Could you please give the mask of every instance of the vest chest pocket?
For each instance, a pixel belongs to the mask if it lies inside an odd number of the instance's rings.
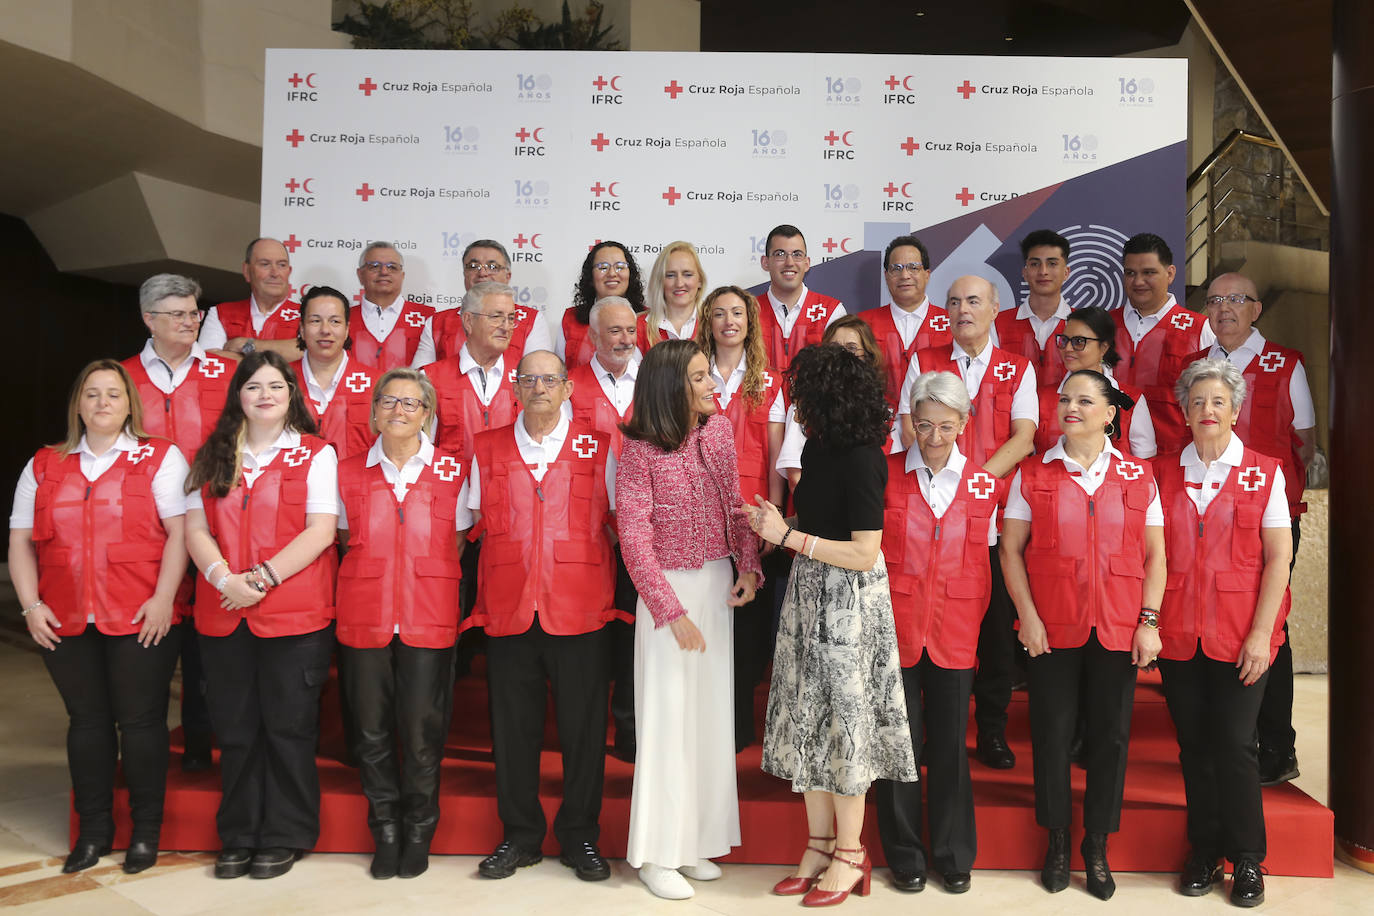
[[[1237,503],[1234,510],[1234,525],[1231,533],[1233,566],[1239,568],[1259,568],[1262,563],[1263,550],[1260,533],[1263,510],[1259,504],[1247,503]]]

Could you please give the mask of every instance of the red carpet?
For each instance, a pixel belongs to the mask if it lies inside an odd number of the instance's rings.
[[[1177,760],[1177,745],[1156,675],[1143,676],[1137,689],[1121,831],[1110,840],[1112,869],[1120,871],[1172,871],[1180,867],[1187,850],[1183,787]],[[444,764],[442,817],[432,851],[444,854],[487,854],[502,838],[495,802],[485,679],[476,673],[460,681]],[[1019,758],[1016,769],[997,772],[972,762],[979,836],[978,868],[1039,869],[1044,855],[1043,834],[1034,821],[1026,695],[1018,692],[1012,701],[1009,741]],[[795,864],[807,834],[802,804],[785,783],[759,770],[760,748],[756,743],[738,756],[743,843],[726,862]],[[1333,868],[1333,821],[1331,812],[1291,784],[1263,790],[1269,849],[1264,865],[1271,875],[1331,877]],[[373,848],[356,771],[343,764],[336,695],[325,694],[326,732],[318,760],[323,790],[321,852],[369,852]],[[218,850],[214,816],[219,799],[217,770],[186,776],[179,769],[180,733],[175,734],[161,847],[176,850]],[[633,767],[607,756],[601,850],[610,857],[624,856]],[[541,795],[551,825],[561,789],[561,768],[549,716]],[[117,797],[118,849],[128,843],[127,800],[122,790]],[[864,840],[878,862],[883,862],[871,805]],[[1080,803],[1084,771],[1074,768],[1073,785]],[[545,844],[544,853],[558,852],[551,833]],[[1077,853],[1079,834],[1074,829],[1075,868],[1081,868]],[[760,714],[767,685],[759,690]]]

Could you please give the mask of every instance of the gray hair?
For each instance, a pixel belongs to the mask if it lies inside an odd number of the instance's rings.
[[[1231,390],[1231,405],[1233,410],[1239,410],[1247,394],[1247,386],[1241,370],[1227,360],[1203,358],[1195,361],[1183,370],[1175,386],[1175,393],[1181,407],[1186,415],[1188,397],[1192,387],[1201,381],[1219,380]]]
[[[967,391],[967,387],[960,377],[948,371],[933,371],[920,374],[913,382],[910,395],[910,413],[915,414],[917,405],[925,401],[930,401],[956,411],[962,419],[967,419],[971,411],[971,401]]]
[[[475,248],[481,247],[494,249],[499,251],[506,263],[508,268],[510,264],[510,257],[505,247],[500,242],[490,239],[479,239],[469,244],[464,250],[461,261],[466,262],[471,251]]]
[[[546,354],[552,356],[559,365],[559,374],[566,376],[568,370],[565,362],[554,352],[550,350],[536,350],[534,351],[526,352],[518,362],[516,368],[517,375],[524,374],[524,368],[528,360],[537,355],[542,354]]]
[[[198,300],[202,292],[200,284],[195,280],[185,276],[168,273],[162,273],[150,277],[141,284],[139,292],[139,302],[141,311],[146,312],[152,311],[158,303],[169,297],[190,297]]]
[[[516,294],[513,286],[497,281],[484,281],[474,285],[463,297],[461,307],[461,313],[469,313],[478,312],[484,309],[486,298],[497,295],[510,296],[513,302]]]
[[[360,270],[369,259],[369,255],[374,251],[379,250],[391,250],[396,254],[397,260],[404,269],[404,258],[400,252],[393,243],[385,241],[374,241],[367,246],[362,252],[359,257],[358,266]]]
[[[595,301],[588,315],[588,326],[599,333],[599,327],[596,322],[599,315],[605,307],[618,306],[624,306],[634,313],[634,308],[628,299],[618,296],[607,296]]]
[[[270,241],[279,244],[285,249],[285,245],[275,238],[271,237],[258,237],[249,242],[245,250],[244,264],[251,264],[253,260],[253,250],[259,242]],[[290,254],[288,250],[287,255],[289,260]]]
[[[369,419],[369,428],[374,435],[381,433],[376,424],[375,413],[378,402],[387,386],[394,381],[404,381],[413,382],[421,388],[424,409],[430,416],[430,420],[425,424],[425,431],[432,436],[433,420],[437,402],[437,391],[430,379],[420,371],[409,367],[396,367],[383,374],[376,383],[371,401],[372,409]]]

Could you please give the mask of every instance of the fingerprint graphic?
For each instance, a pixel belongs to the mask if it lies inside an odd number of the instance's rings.
[[[1067,226],[1057,231],[1070,242],[1071,250],[1069,261],[1070,275],[1062,291],[1063,298],[1073,309],[1094,305],[1110,310],[1120,307],[1125,301],[1122,273],[1122,249],[1128,236],[1115,228],[1096,224]],[[1023,299],[1028,294],[1028,285],[1022,280],[1020,292]]]

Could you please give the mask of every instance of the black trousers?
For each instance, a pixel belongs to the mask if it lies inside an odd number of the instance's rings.
[[[1261,757],[1284,759],[1293,751],[1297,735],[1291,723],[1294,694],[1293,656],[1286,619],[1283,628],[1284,640],[1268,672],[1268,679],[1257,722],[1258,739]],[[1300,539],[1300,518],[1294,518],[1292,524],[1293,556],[1295,562]],[[1290,562],[1290,579],[1293,566]]]
[[[1083,758],[1087,773],[1083,807],[1084,830],[1091,833],[1112,833],[1119,830],[1136,675],[1129,651],[1110,651],[1101,646],[1094,628],[1083,647],[1055,649],[1028,660],[1029,702],[1037,824],[1048,829],[1071,827],[1070,749],[1080,708],[1086,724]]]
[[[1267,846],[1255,736],[1256,721],[1270,671],[1249,687],[1243,685],[1234,663],[1207,658],[1199,646],[1193,658],[1187,661],[1159,660],[1166,700],[1176,728],[1188,808],[1187,827],[1190,844],[1196,852],[1208,856],[1224,856],[1234,862],[1242,858],[1263,861]]]
[[[222,798],[216,820],[223,847],[270,847],[311,848],[319,837],[320,790],[315,755],[319,731],[319,698],[329,675],[329,664],[334,645],[334,625],[303,635],[264,638],[253,635],[244,620],[228,637],[200,636],[210,713],[221,751]]]
[[[633,750],[636,745],[634,691],[634,623],[616,620],[606,624],[609,643],[607,677],[612,683],[610,710],[615,727],[615,746],[626,751]],[[620,544],[614,546],[616,564],[615,607],[632,615],[636,613],[638,593],[623,561]]]
[[[790,566],[786,550],[775,550],[760,560],[766,580],[757,591],[753,601],[733,610],[732,621],[734,676],[734,703],[735,743],[737,750],[756,742],[755,690],[762,681],[772,658],[776,629],[775,596],[784,593]]]
[[[504,839],[527,851],[539,850],[548,826],[539,798],[540,758],[549,689],[551,685],[562,755],[564,796],[554,823],[555,835],[564,849],[582,842],[597,843],[604,776],[607,705],[607,635],[604,629],[571,637],[545,634],[537,617],[529,630],[521,635],[487,638],[488,677],[499,816],[504,824]]]
[[[105,846],[114,839],[113,792],[117,759],[122,758],[124,775],[129,792],[134,841],[158,842],[162,825],[168,757],[167,717],[170,679],[175,668],[182,634],[175,625],[157,646],[140,647],[136,635],[106,636],[89,623],[81,635],[64,635],[55,650],[43,652],[44,661],[68,712],[67,752],[81,839]]]
[[[406,843],[428,842],[433,836],[439,819],[440,768],[452,709],[455,647],[437,649],[407,646],[397,634],[387,646],[365,650],[339,645],[341,682],[351,699],[353,750],[369,809],[368,825],[376,839],[399,828]]]
[[[945,669],[933,664],[927,654],[915,665],[901,669],[916,764],[927,766],[924,785],[928,801],[932,865],[942,874],[972,871],[977,849],[975,813],[966,742],[970,698],[975,669]],[[879,831],[888,864],[895,871],[923,874],[927,871],[927,854],[922,842],[922,784],[878,780],[875,784]]]
[[[973,683],[975,706],[974,714],[979,734],[1001,734],[1005,732],[1007,721],[1007,710],[1016,676],[1020,647],[1014,626],[1015,611],[1005,587],[998,548],[989,548],[992,578],[989,605],[981,625],[977,650],[978,663]]]
[[[193,621],[188,619],[176,627],[181,631],[180,659],[182,676],[182,690],[180,710],[186,750],[208,751],[212,743],[213,731],[205,695],[204,674],[199,645]]]

